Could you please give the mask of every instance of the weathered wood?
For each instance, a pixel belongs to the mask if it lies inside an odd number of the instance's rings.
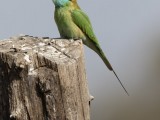
[[[81,40],[74,41],[72,40],[64,40],[58,39],[58,40],[46,38],[42,38],[27,36],[20,36],[16,37],[13,37],[9,39],[0,41],[0,120],[52,120],[90,120],[89,109],[89,93],[87,84],[84,64],[83,47]]]

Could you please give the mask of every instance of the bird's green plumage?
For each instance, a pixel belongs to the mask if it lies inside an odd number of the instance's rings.
[[[83,40],[83,43],[96,52],[102,59],[106,65],[109,69],[109,70],[113,70],[109,62],[106,58],[102,50],[101,49],[97,39],[93,31],[90,21],[88,17],[85,13],[80,10],[75,10],[72,12],[72,16],[74,23],[76,23],[77,26],[82,30],[85,35],[87,39],[88,40]]]
[[[73,39],[82,39],[84,44],[96,52],[101,58],[109,70],[113,71],[119,81],[126,92],[127,92],[123,86],[121,82],[113,69],[111,65],[105,56],[105,55],[102,50],[94,33],[89,19],[87,15],[82,11],[78,5],[76,0],[53,0],[53,1],[55,5],[55,12],[54,17],[61,36],[62,38]]]
[[[97,39],[94,33],[89,19],[87,15],[83,12],[82,11],[79,7],[76,7],[79,5],[74,5],[73,3],[68,1],[68,2],[69,3],[62,7],[56,7],[55,12],[55,20],[57,24],[60,34],[62,38],[67,38],[72,39],[70,38],[77,39],[82,39],[84,44],[96,52],[102,59],[106,65],[111,71],[112,69],[112,68],[109,62],[106,58],[102,50],[101,49]]]

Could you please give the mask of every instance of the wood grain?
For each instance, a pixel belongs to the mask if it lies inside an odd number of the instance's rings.
[[[89,109],[89,101],[90,101],[88,88],[84,64],[84,58],[83,45],[81,40],[75,40],[77,41],[69,40],[42,38],[34,37],[26,35],[20,35],[22,36],[12,37],[8,39],[0,41],[0,120],[90,120]]]

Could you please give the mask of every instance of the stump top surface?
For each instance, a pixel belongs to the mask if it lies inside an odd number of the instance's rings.
[[[0,40],[0,53],[6,53],[14,56],[18,58],[19,59],[23,58],[27,61],[29,62],[29,56],[32,54],[37,54],[40,56],[42,56],[52,61],[63,63],[70,61],[71,62],[75,61],[78,58],[82,51],[81,51],[80,47],[82,47],[82,41],[80,40],[75,40],[77,41],[72,40],[62,39],[56,39],[45,37],[40,38],[27,35],[22,35],[18,36],[12,37],[11,38],[3,40]]]

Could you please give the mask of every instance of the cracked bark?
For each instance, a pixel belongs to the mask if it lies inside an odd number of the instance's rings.
[[[83,45],[81,40],[74,41],[72,40],[53,39],[45,38],[40,38],[26,35],[22,36],[13,37],[9,39],[0,41],[0,120],[90,120],[89,109],[89,104],[90,100],[88,88],[86,79],[84,63],[83,49]]]

